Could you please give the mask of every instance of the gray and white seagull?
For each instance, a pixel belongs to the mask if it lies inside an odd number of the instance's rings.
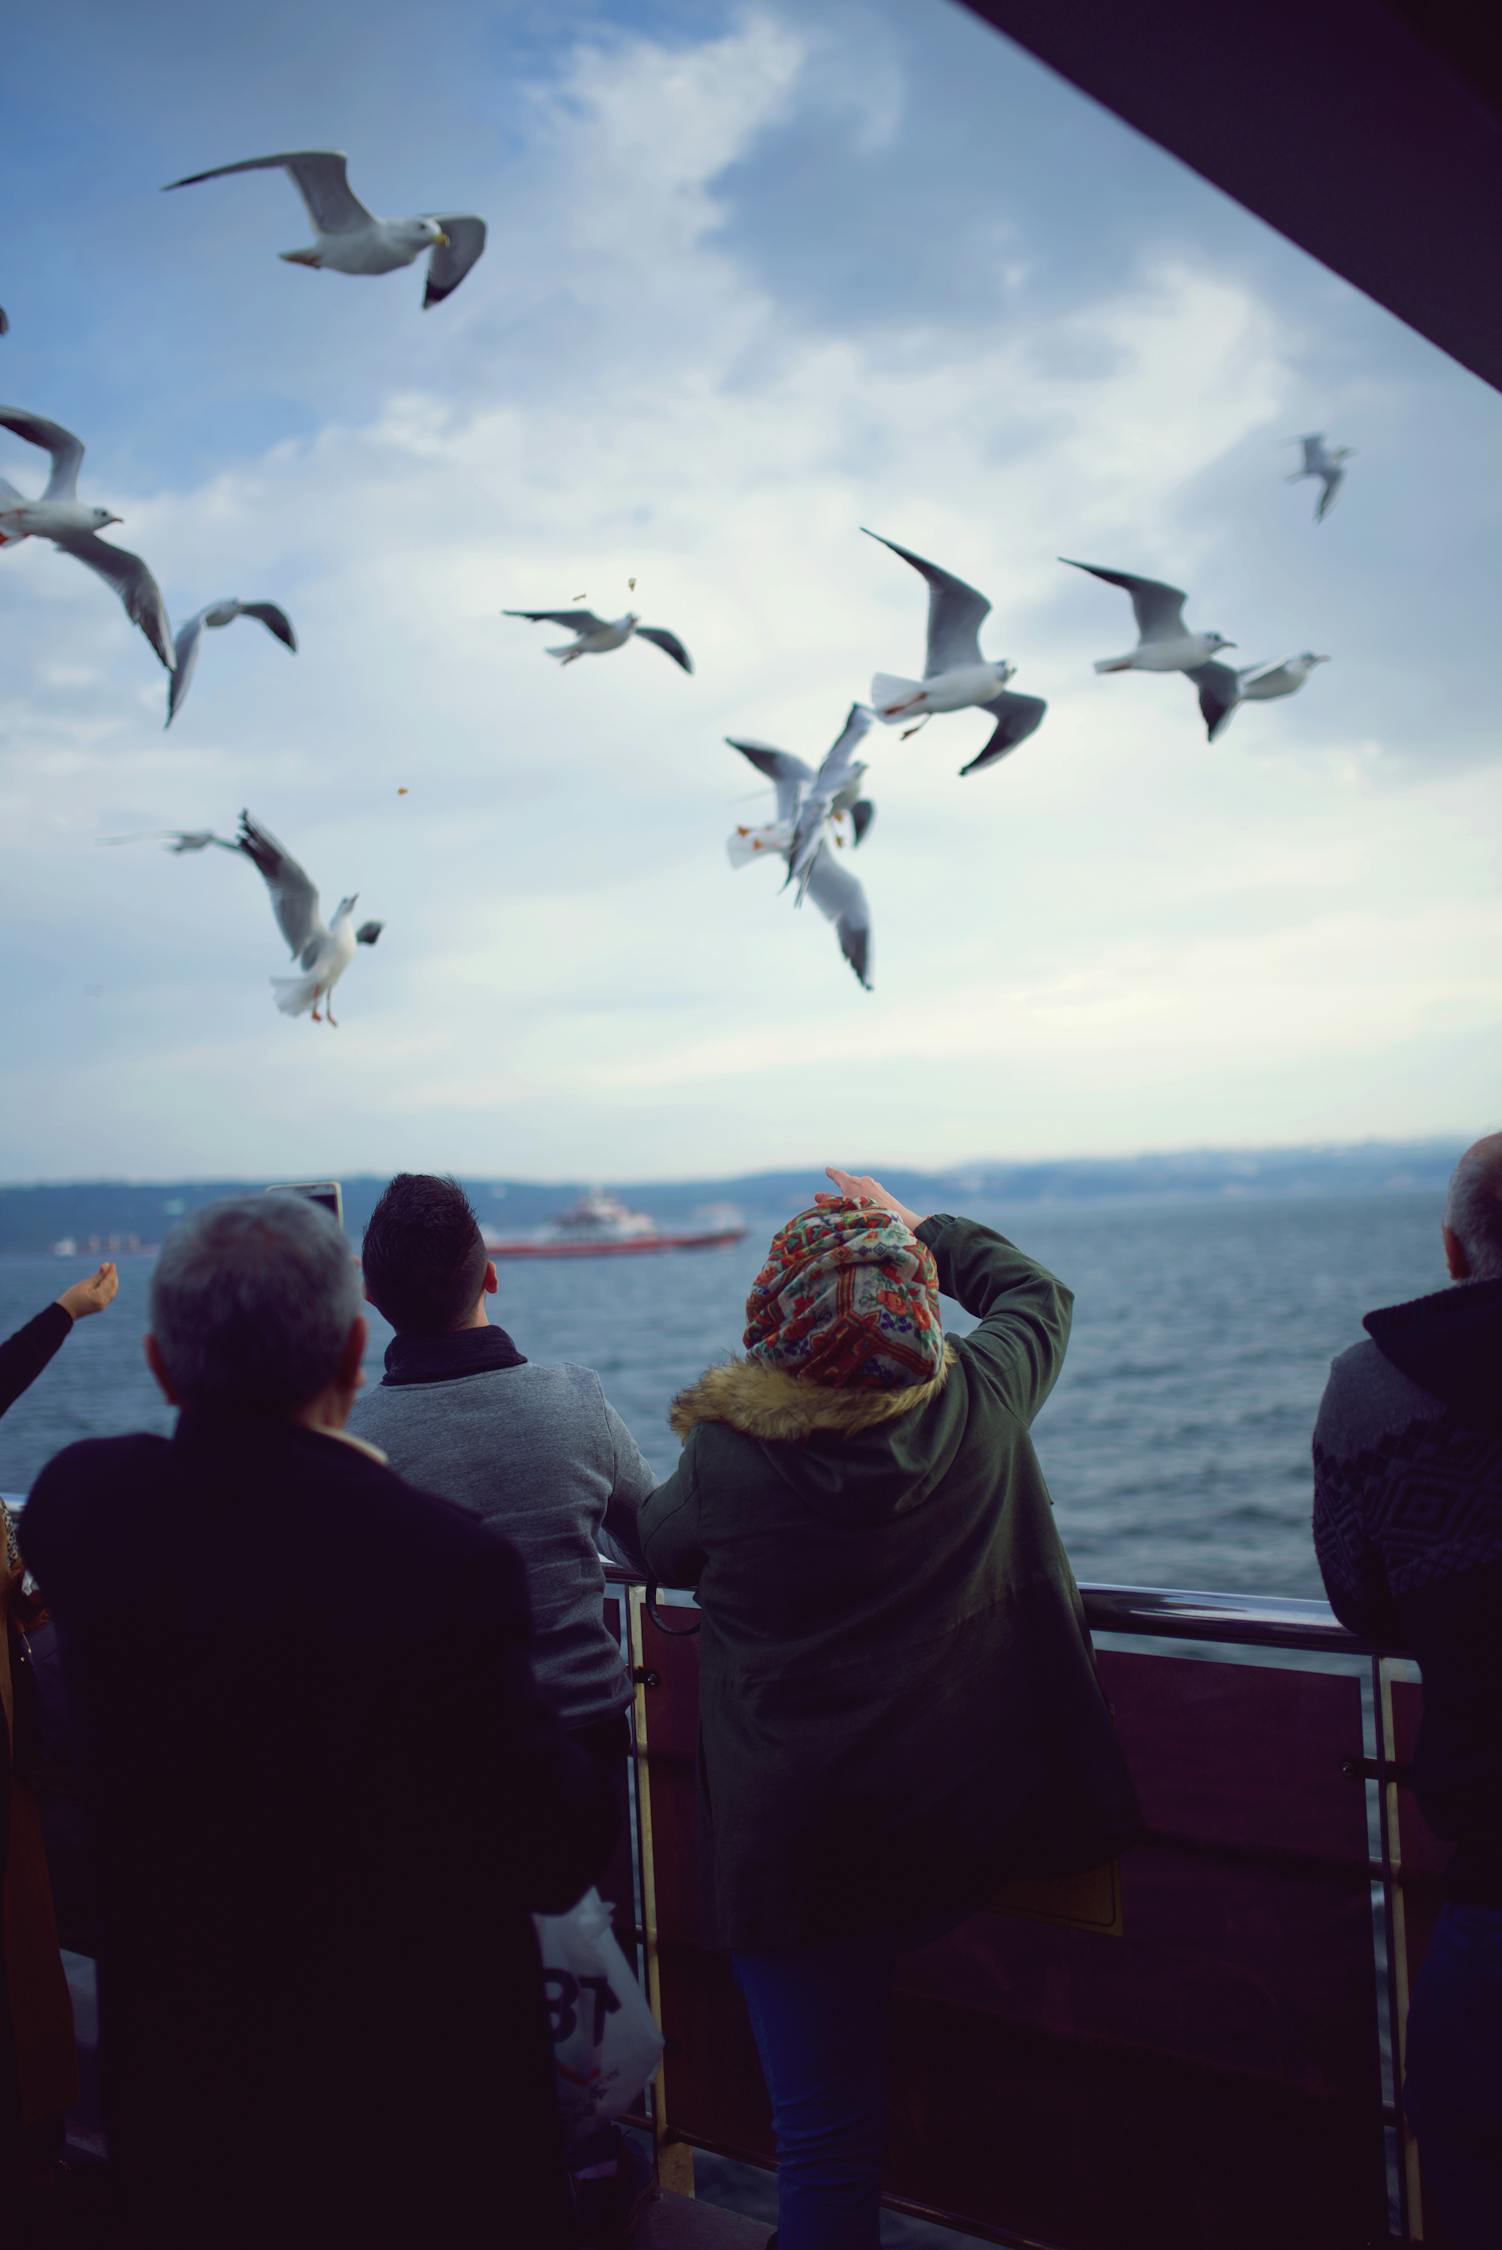
[[[575,639],[568,644],[547,648],[546,653],[559,659],[564,666],[582,656],[609,653],[625,645],[633,637],[653,643],[670,656],[686,673],[693,674],[693,663],[683,643],[669,630],[642,625],[638,613],[630,612],[615,620],[603,620],[587,609],[575,608],[555,611],[502,610],[501,615],[530,621],[555,623],[575,633]]]
[[[972,586],[902,546],[862,527],[871,536],[913,567],[928,582],[929,596],[924,675],[922,681],[881,673],[872,676],[871,697],[877,716],[887,725],[917,713],[914,725],[904,731],[904,740],[935,714],[975,707],[996,719],[995,729],[980,752],[959,770],[962,776],[984,769],[1007,755],[1038,728],[1048,708],[1044,699],[1007,691],[1007,684],[1017,668],[1007,660],[984,660],[979,647],[979,628],[991,610],[991,601]]]
[[[85,450],[83,442],[62,426],[18,407],[0,407],[0,426],[50,454],[52,465],[47,485],[39,498],[30,501],[0,476],[0,546],[15,545],[32,536],[46,539],[103,578],[119,596],[131,621],[139,627],[165,667],[172,669],[171,627],[163,597],[151,571],[140,557],[99,537],[102,528],[124,520],[103,507],[84,506],[76,498],[79,473]]]
[[[1322,482],[1322,491],[1315,510],[1315,522],[1323,520],[1334,500],[1346,474],[1341,464],[1357,450],[1350,447],[1326,448],[1323,433],[1314,433],[1289,441],[1303,446],[1303,466],[1284,480],[1291,482],[1314,476]]]
[[[169,831],[169,850],[181,855],[213,846],[243,855],[257,868],[266,883],[277,924],[302,974],[271,979],[278,1010],[293,1017],[309,1010],[315,1024],[326,1014],[329,1025],[337,1027],[330,1005],[332,989],[353,960],[358,945],[374,946],[385,925],[371,920],[355,928],[352,915],[359,894],[344,896],[328,925],[321,917],[317,890],[303,869],[271,834],[242,810],[237,836],[229,841],[210,831]]]
[[[1215,661],[1192,669],[1187,675],[1197,688],[1201,715],[1206,723],[1208,741],[1215,742],[1242,701],[1269,700],[1292,694],[1302,687],[1316,666],[1329,660],[1327,655],[1305,652],[1273,666],[1257,665],[1237,670]]]
[[[481,256],[486,244],[486,222],[474,214],[428,214],[392,219],[377,218],[353,193],[347,181],[347,156],[338,150],[304,150],[260,157],[220,166],[168,183],[164,192],[239,173],[283,169],[302,197],[316,232],[310,247],[279,253],[285,262],[357,276],[383,275],[412,264],[425,253],[430,253],[423,307],[427,310],[452,294]]]
[[[296,654],[297,644],[291,621],[277,604],[266,602],[243,602],[236,598],[223,598],[202,608],[181,627],[175,641],[175,665],[169,685],[166,726],[170,726],[186,695],[195,670],[204,629],[221,629],[243,615],[260,621],[274,637]]]
[[[1061,557],[1061,561],[1128,592],[1139,633],[1138,646],[1126,655],[1094,662],[1095,673],[1115,673],[1133,669],[1162,672],[1187,671],[1207,663],[1220,649],[1237,645],[1216,631],[1194,632],[1184,622],[1183,611],[1187,596],[1182,590],[1162,582]]]
[[[862,884],[836,856],[845,844],[844,821],[849,818],[852,848],[860,848],[875,816],[875,805],[860,793],[866,765],[850,755],[873,723],[871,710],[858,703],[850,708],[843,730],[816,771],[800,758],[762,742],[726,737],[726,741],[773,782],[776,793],[776,821],[761,828],[739,825],[727,844],[732,866],[742,866],[756,856],[782,857],[788,866],[786,885],[797,882],[796,905],[807,895],[835,927],[842,954],[864,987],[870,989],[871,916]]]

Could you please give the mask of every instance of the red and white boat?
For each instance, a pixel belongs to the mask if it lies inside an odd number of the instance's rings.
[[[747,1229],[729,1209],[725,1211],[723,1224],[692,1232],[662,1233],[647,1214],[630,1211],[613,1196],[593,1190],[534,1236],[508,1241],[486,1234],[486,1249],[496,1259],[601,1257],[706,1249],[732,1245],[744,1239]]]

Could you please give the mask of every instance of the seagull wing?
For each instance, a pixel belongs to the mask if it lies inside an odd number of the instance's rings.
[[[183,625],[176,636],[174,667],[170,676],[166,726],[170,725],[187,693],[196,665],[203,634],[206,610],[200,610]]]
[[[666,629],[640,626],[636,630],[636,638],[651,642],[663,650],[688,674],[693,673],[693,663],[682,642],[672,633]]]
[[[766,744],[726,737],[726,743],[748,758],[755,768],[773,782],[776,792],[776,819],[779,824],[794,821],[803,792],[814,780],[814,770],[802,759]]]
[[[581,635],[603,629],[607,623],[589,610],[576,608],[567,610],[536,612],[517,610],[503,610],[502,615],[528,620],[555,623],[574,630]]]
[[[256,602],[242,604],[241,614],[259,620],[274,637],[295,653],[298,646],[292,625],[285,613],[277,604]]]
[[[854,837],[854,847],[859,849],[875,819],[876,809],[874,802],[868,799],[860,799],[851,807],[851,818]]]
[[[1303,467],[1300,474],[1319,473],[1324,457],[1323,433],[1301,436],[1296,442],[1300,444],[1303,450]]]
[[[52,468],[42,498],[51,501],[70,501],[76,496],[79,469],[85,450],[83,442],[64,427],[20,408],[4,407],[0,409],[0,427],[7,428],[25,441],[48,451],[52,458]]]
[[[0,335],[4,335],[8,332],[10,324],[6,313],[2,305],[0,308]]]
[[[1171,639],[1186,631],[1182,614],[1187,595],[1181,590],[1162,582],[1061,557],[1071,567],[1079,568],[1125,590],[1130,595],[1140,640]]]
[[[821,763],[813,782],[813,791],[822,798],[832,801],[842,783],[849,775],[852,762],[852,752],[869,731],[874,716],[869,706],[858,701],[851,705],[841,732]]]
[[[828,851],[819,852],[807,881],[807,892],[825,918],[834,923],[843,954],[863,987],[871,990],[870,969],[871,945],[871,920],[866,896],[859,880]]]
[[[1038,729],[1047,709],[1047,700],[1004,690],[981,708],[993,714],[999,723],[981,751],[959,770],[963,777],[997,762]]]
[[[429,214],[450,238],[447,245],[437,244],[430,253],[423,306],[427,309],[441,302],[456,289],[479,259],[486,247],[486,223],[478,216]]]
[[[1224,663],[1212,661],[1190,670],[1186,675],[1197,687],[1200,713],[1207,724],[1207,741],[1214,742],[1227,724],[1242,696],[1242,676]]]
[[[310,968],[319,946],[329,936],[320,916],[317,890],[304,870],[269,832],[254,822],[246,811],[241,812],[237,846],[253,862],[268,886],[277,923],[294,956]]]
[[[347,181],[347,157],[342,151],[312,150],[269,155],[221,166],[166,184],[169,190],[220,177],[259,170],[285,169],[299,191],[317,230],[328,235],[357,231],[373,223],[373,214],[352,194]]]
[[[1319,472],[1323,475],[1324,487],[1316,509],[1316,521],[1322,520],[1331,506],[1344,479],[1345,471],[1340,467],[1327,468]]]
[[[57,538],[54,543],[105,580],[118,594],[132,622],[140,628],[164,666],[171,671],[173,664],[170,621],[159,587],[144,560],[129,551],[112,545],[92,533]]]
[[[862,527],[871,536],[918,571],[929,584],[929,605],[924,678],[948,671],[982,663],[978,630],[991,608],[990,600],[972,586],[898,544]]]

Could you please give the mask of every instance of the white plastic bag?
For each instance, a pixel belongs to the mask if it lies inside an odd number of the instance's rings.
[[[554,2056],[559,2106],[569,2140],[579,2138],[593,2125],[629,2112],[656,2069],[665,2043],[611,1927],[609,1910],[593,1887],[564,1915],[535,1915]]]

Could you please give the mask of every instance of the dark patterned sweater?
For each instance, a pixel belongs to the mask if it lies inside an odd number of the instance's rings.
[[[1502,1280],[1465,1284],[1366,1316],[1369,1340],[1345,1352],[1333,1364],[1314,1435],[1314,1541],[1329,1600],[1340,1620],[1367,1639],[1402,1648],[1419,1660],[1425,1687],[1425,1712],[1413,1775],[1421,1807],[1435,1832],[1456,1846],[1450,1876],[1453,1897],[1502,1907]]]

